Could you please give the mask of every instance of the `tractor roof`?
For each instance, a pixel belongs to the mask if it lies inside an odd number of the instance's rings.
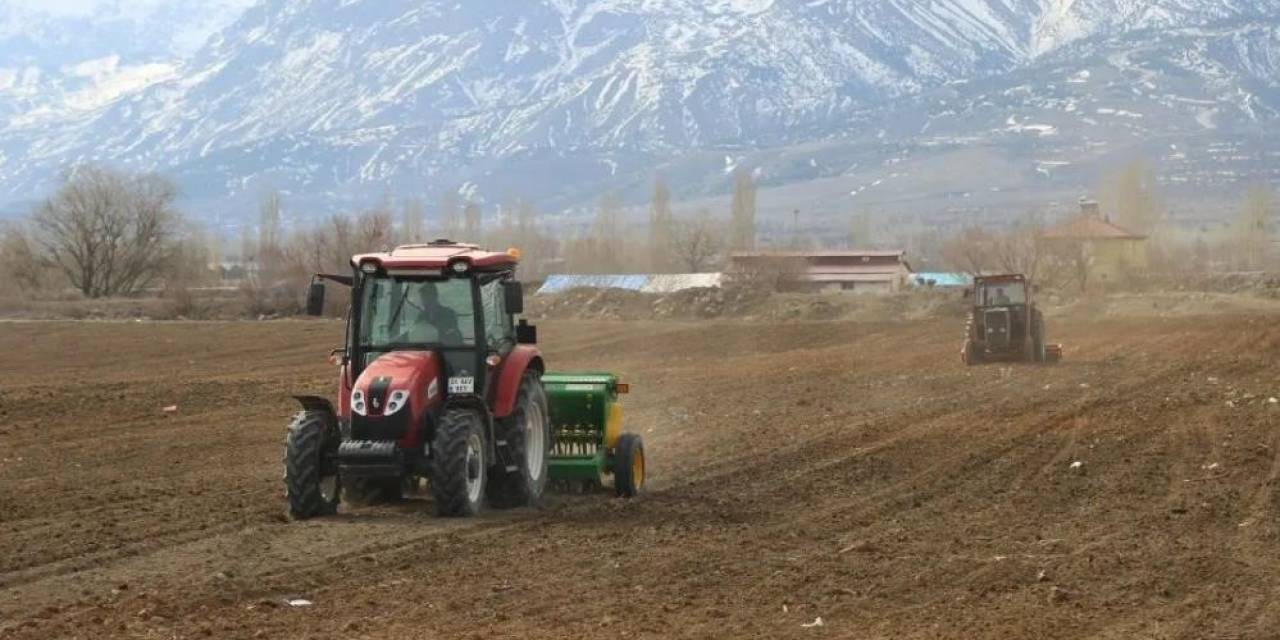
[[[519,260],[518,253],[513,250],[506,252],[493,252],[480,249],[478,246],[441,240],[426,244],[408,245],[399,247],[387,253],[373,253],[357,255],[352,258],[352,265],[357,267],[366,262],[376,262],[384,269],[444,269],[455,262],[464,261],[470,263],[471,269],[487,271],[498,271],[515,266]]]

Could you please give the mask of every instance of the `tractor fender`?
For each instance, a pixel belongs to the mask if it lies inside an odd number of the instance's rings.
[[[318,396],[298,395],[292,397],[298,401],[302,409],[307,412],[318,412],[325,413],[328,417],[329,423],[331,427],[337,424],[338,418],[331,402],[326,398]]]
[[[506,418],[514,412],[521,382],[526,372],[532,368],[540,374],[545,372],[544,365],[539,350],[531,345],[519,345],[508,354],[500,365],[493,394],[493,418],[498,419]]]

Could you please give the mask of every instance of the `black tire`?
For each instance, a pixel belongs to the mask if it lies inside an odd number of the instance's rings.
[[[638,434],[625,433],[619,439],[614,455],[614,480],[615,492],[619,497],[630,498],[638,496],[643,489],[646,474],[643,441]]]
[[[336,513],[338,504],[341,499],[341,484],[336,457],[336,451],[339,438],[334,417],[324,411],[304,411],[297,414],[289,427],[286,440],[285,467],[285,481],[289,515],[294,519],[301,520]]]
[[[965,340],[964,351],[962,359],[967,366],[974,366],[982,364],[984,360],[983,355],[977,344],[971,340]]]
[[[1040,363],[1044,363],[1048,361],[1046,350],[1046,346],[1044,334],[1044,323],[1043,318],[1038,309],[1033,315],[1032,344],[1032,353],[1030,358],[1033,362]]]
[[[508,465],[496,467],[488,482],[487,491],[490,505],[499,508],[511,508],[536,505],[545,492],[549,475],[548,463],[552,447],[552,434],[547,400],[538,372],[530,371],[525,374],[519,389],[514,414],[498,423],[496,436],[506,455],[499,460]],[[540,445],[542,450],[539,462],[529,463],[529,453],[531,420],[536,420],[541,432]]]
[[[343,495],[345,500],[352,505],[369,505],[402,501],[404,481],[401,477],[394,478],[344,478],[343,483]]]
[[[432,443],[431,485],[438,515],[446,517],[468,517],[478,514],[483,508],[488,461],[482,419],[477,411],[466,409],[451,409],[446,412],[439,425]],[[478,491],[472,489],[478,481],[479,487]]]

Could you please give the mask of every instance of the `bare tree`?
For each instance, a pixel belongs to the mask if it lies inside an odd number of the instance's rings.
[[[539,229],[537,224],[538,214],[533,204],[524,198],[517,198],[515,205],[515,223],[510,245],[519,248],[523,254],[521,272],[527,278],[536,279],[546,275],[547,264],[557,255],[558,243]]]
[[[674,255],[684,269],[689,273],[701,273],[708,269],[722,250],[723,244],[721,233],[708,211],[702,210],[696,216],[675,224],[671,244]]]
[[[1044,227],[1038,216],[1029,215],[1015,222],[1013,227],[1002,233],[989,237],[991,256],[994,265],[1004,272],[1023,274],[1034,281],[1041,275],[1041,268],[1044,256],[1042,238]]]
[[[238,246],[239,254],[238,259],[241,266],[246,269],[255,259],[257,253],[256,242],[253,233],[253,229],[248,225],[240,225],[239,230]]]
[[[463,211],[464,226],[463,231],[466,242],[478,242],[483,228],[483,210],[480,204],[472,200],[468,200]]]
[[[374,208],[352,215],[340,214],[331,216],[320,225],[298,232],[290,245],[290,263],[295,269],[301,265],[304,274],[320,272],[341,272],[348,269],[351,257],[356,254],[390,250],[398,243],[392,212],[379,208]]]
[[[660,178],[655,180],[649,218],[649,267],[653,272],[658,273],[664,272],[670,269],[672,260],[672,234],[673,216],[670,203],[671,195],[666,183]]]
[[[458,240],[462,231],[459,215],[458,193],[452,189],[442,194],[438,216],[441,237]]]
[[[1101,190],[1104,210],[1115,212],[1117,224],[1132,232],[1150,236],[1158,231],[1164,217],[1164,208],[1155,171],[1145,159],[1138,159],[1121,169],[1119,173],[1105,180]]]
[[[943,242],[940,251],[941,259],[952,268],[976,277],[990,271],[995,265],[993,248],[994,238],[990,233],[978,227],[967,227],[959,234]]]
[[[740,167],[734,174],[734,189],[731,207],[730,247],[736,251],[747,251],[754,250],[756,246],[756,209],[757,189],[754,179],[749,171]]]
[[[257,240],[254,253],[251,259],[254,267],[251,271],[253,276],[262,282],[271,282],[279,278],[282,274],[284,263],[282,230],[283,202],[279,192],[271,191],[264,195],[259,207],[259,220]]]
[[[426,241],[425,216],[425,206],[422,200],[417,198],[409,198],[404,202],[400,235],[403,242],[410,243],[421,243]]]
[[[376,251],[391,251],[398,243],[393,216],[390,210],[383,208],[374,208],[360,213],[356,216],[354,244],[350,248],[352,256],[356,253]]]
[[[1087,240],[1076,238],[1063,238],[1044,245],[1043,262],[1043,270],[1053,275],[1055,281],[1064,285],[1075,283],[1081,292],[1087,292],[1091,284],[1090,275],[1094,269],[1095,261],[1091,245]]]
[[[1267,185],[1258,185],[1251,188],[1246,195],[1240,216],[1234,226],[1235,252],[1243,268],[1250,269],[1262,269],[1268,264],[1272,247],[1270,228],[1276,209],[1274,192]]]
[[[43,265],[31,241],[28,230],[18,223],[11,223],[0,226],[0,274],[5,280],[5,284],[11,285],[24,292],[36,291],[44,285],[47,279],[47,270]]]
[[[522,236],[536,231],[538,212],[531,201],[521,198],[518,202],[518,208],[516,216],[517,220],[516,224],[517,230]]]
[[[35,209],[32,218],[41,259],[61,271],[82,294],[92,298],[133,293],[157,282],[170,262],[180,216],[174,208],[177,191],[172,182],[155,175],[129,175],[90,165],[70,172],[58,192]]]
[[[622,273],[628,263],[622,236],[622,225],[620,204],[615,194],[606,192],[601,198],[590,228],[567,244],[565,258],[570,271],[576,273],[605,274]]]

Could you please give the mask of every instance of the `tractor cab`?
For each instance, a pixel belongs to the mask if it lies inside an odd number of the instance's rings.
[[[352,258],[353,274],[349,277],[317,276],[309,290],[308,313],[318,316],[324,309],[324,278],[351,285],[351,303],[343,359],[352,380],[358,379],[384,355],[402,352],[432,352],[441,354],[452,392],[485,396],[496,366],[520,345],[536,344],[536,329],[523,320],[516,324],[513,317],[523,312],[523,286],[514,277],[520,254],[515,249],[504,253],[482,251],[478,247],[439,240],[429,244],[400,247],[391,252],[359,255]]]
[[[1020,275],[1004,278],[988,278],[980,277],[975,279],[975,291],[976,305],[980,307],[1024,307],[1028,304],[1029,298],[1026,282]]]

